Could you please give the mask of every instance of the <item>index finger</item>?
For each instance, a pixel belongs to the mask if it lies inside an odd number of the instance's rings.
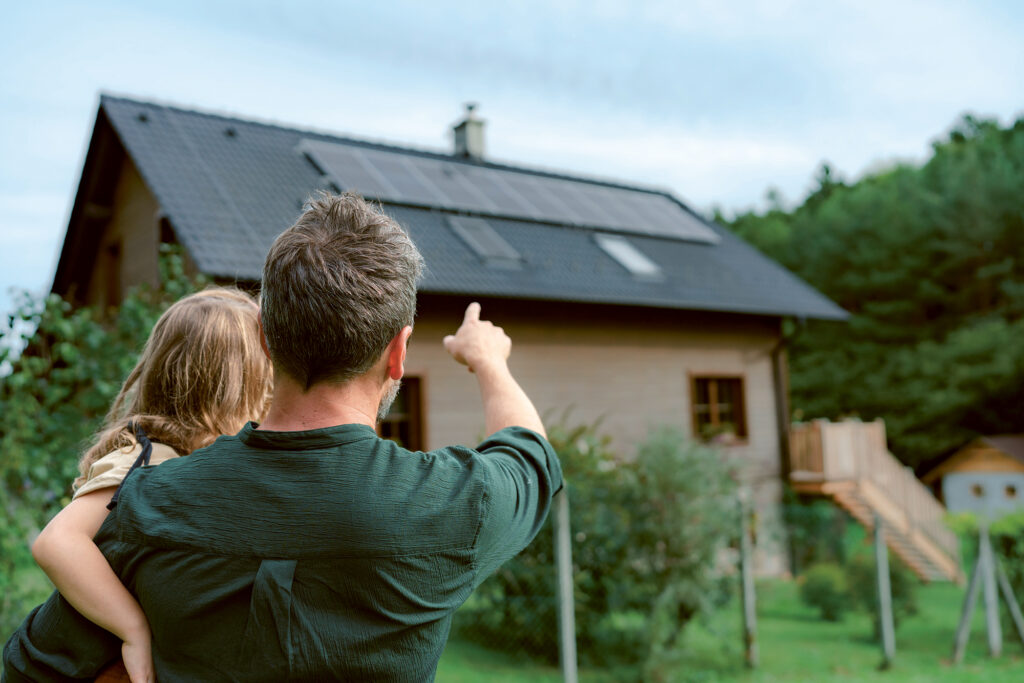
[[[481,309],[481,304],[474,302],[467,307],[464,318],[464,323],[479,321]]]

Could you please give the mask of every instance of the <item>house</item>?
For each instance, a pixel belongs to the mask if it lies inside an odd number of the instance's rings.
[[[1024,434],[978,437],[954,452],[921,477],[924,483],[938,490],[949,511],[954,512],[974,512],[993,518],[1007,513],[1024,510]]]
[[[418,150],[104,95],[101,99],[52,290],[81,304],[116,305],[132,285],[156,282],[159,244],[180,243],[190,268],[224,282],[257,283],[269,244],[296,218],[306,197],[315,189],[354,190],[375,199],[408,230],[427,261],[403,393],[382,429],[414,449],[477,441],[484,427],[473,380],[447,357],[440,340],[456,327],[469,300],[480,300],[485,315],[505,328],[514,340],[512,368],[543,414],[559,415],[571,407],[573,420],[601,422],[625,457],[654,424],[674,425],[697,438],[718,437],[728,456],[742,462],[766,524],[777,517],[787,450],[786,358],[781,325],[785,318],[844,320],[846,313],[799,279],[720,226],[707,221],[667,191],[494,162],[483,156],[484,123],[471,112],[455,127],[454,153]],[[783,553],[764,553],[760,571],[782,571]]]

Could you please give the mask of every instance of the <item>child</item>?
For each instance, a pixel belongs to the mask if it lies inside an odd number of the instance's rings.
[[[34,557],[62,594],[82,615],[121,638],[123,662],[133,683],[154,681],[148,623],[137,601],[122,584],[92,540],[108,514],[108,507],[120,484],[144,451],[148,451],[150,465],[188,454],[213,442],[220,435],[237,433],[247,421],[261,419],[268,401],[273,369],[261,346],[257,307],[252,297],[237,289],[213,288],[185,297],[171,306],[158,320],[135,367],[128,376],[91,448],[81,457],[73,500],[42,531],[32,547]]]

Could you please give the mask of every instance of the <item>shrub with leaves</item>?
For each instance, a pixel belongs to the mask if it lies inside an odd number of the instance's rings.
[[[717,553],[735,534],[737,521],[733,477],[716,450],[690,441],[675,429],[656,429],[638,449],[636,460],[624,462],[610,449],[610,442],[593,424],[569,428],[564,421],[549,427],[549,438],[560,456],[569,491],[573,546],[577,647],[581,663],[590,666],[634,665],[661,658],[673,647],[688,622],[726,598],[723,579],[715,569]],[[455,618],[460,636],[514,652],[525,650],[534,658],[557,662],[557,600],[552,528],[550,520],[536,540],[479,588]]]
[[[817,563],[830,562],[842,565],[846,562],[847,554],[845,545],[849,516],[839,507],[830,501],[821,499],[809,500],[802,499],[788,487],[784,491],[783,513],[788,536],[793,572],[797,573]]]
[[[1013,589],[1018,601],[1024,601],[1024,511],[1018,511],[1007,515],[994,522],[990,528],[994,552],[1006,574]]]
[[[852,559],[846,568],[851,604],[855,607],[873,615],[874,633],[876,638],[882,633],[879,618],[877,579],[877,568],[873,555],[859,554]],[[907,617],[917,614],[918,608],[916,588],[918,581],[906,566],[895,556],[890,555],[889,560],[891,598],[894,626],[897,627]]]
[[[995,557],[1008,579],[1018,601],[1024,602],[1024,511],[1017,511],[1003,516],[990,522],[989,529],[992,546]],[[969,511],[948,516],[948,522],[961,538],[962,560],[965,570],[969,572],[973,569],[978,550],[978,517]],[[1007,632],[1013,632],[1013,626],[1008,624]]]
[[[85,444],[99,426],[155,322],[167,305],[203,284],[186,278],[180,253],[168,248],[161,257],[161,288],[138,290],[128,296],[119,308],[103,311],[87,307],[76,309],[53,293],[41,299],[22,293],[14,311],[7,319],[0,351],[0,463],[0,503],[5,517],[0,533],[0,586],[5,597],[0,605],[0,634],[11,631],[27,613],[28,608],[49,590],[47,581],[36,571],[27,547],[38,530],[70,499],[70,485],[77,474],[77,460]]]
[[[801,578],[800,597],[805,604],[819,610],[821,618],[827,621],[840,621],[844,613],[849,609],[850,603],[845,572],[839,565],[831,563],[821,563],[812,566]]]

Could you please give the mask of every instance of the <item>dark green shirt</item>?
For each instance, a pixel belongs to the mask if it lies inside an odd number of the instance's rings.
[[[552,496],[563,484],[558,459],[547,440],[524,428],[501,429],[475,449],[453,447],[425,453],[408,451],[357,424],[302,432],[266,432],[249,425],[236,436],[225,437],[189,456],[137,471],[127,479],[118,504],[96,538],[115,571],[138,599],[152,626],[155,667],[159,681],[287,680],[432,681],[456,610],[485,578],[534,539],[547,514]],[[56,593],[28,617],[4,648],[4,673],[9,681],[89,678],[121,651],[118,639],[84,619]]]

